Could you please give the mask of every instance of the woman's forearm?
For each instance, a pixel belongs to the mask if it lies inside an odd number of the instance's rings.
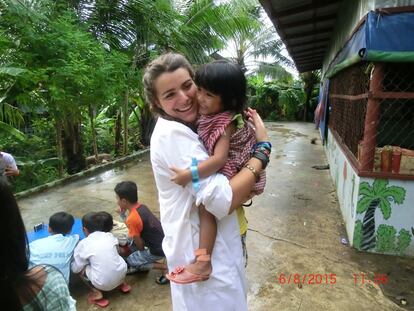
[[[254,173],[249,169],[243,166],[243,169],[230,180],[230,185],[232,189],[233,195],[231,206],[229,212],[230,215],[236,208],[240,206],[247,201],[250,196],[251,190],[253,186],[256,182],[256,177]],[[247,164],[256,171],[256,174],[260,174],[262,167],[261,161],[255,158],[251,158]]]

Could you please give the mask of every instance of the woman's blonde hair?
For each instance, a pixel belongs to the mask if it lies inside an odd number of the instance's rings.
[[[160,75],[167,72],[173,72],[178,69],[182,68],[186,69],[189,73],[191,78],[194,79],[194,72],[192,67],[188,61],[183,55],[176,53],[167,53],[160,56],[154,60],[146,66],[145,72],[143,78],[144,92],[146,101],[150,105],[151,111],[154,115],[165,115],[165,112],[159,107],[158,102],[157,91],[155,88],[155,82]]]

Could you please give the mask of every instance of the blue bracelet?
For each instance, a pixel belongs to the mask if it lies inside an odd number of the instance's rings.
[[[257,142],[254,146],[253,148],[263,147],[269,150],[270,151],[272,147],[272,144],[268,141],[265,141],[261,142]]]
[[[192,177],[192,184],[195,191],[198,192],[200,188],[199,180],[198,167],[198,162],[196,158],[192,158],[192,163],[190,167],[190,169]]]

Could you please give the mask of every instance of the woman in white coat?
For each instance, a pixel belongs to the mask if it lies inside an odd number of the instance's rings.
[[[244,261],[236,214],[231,212],[248,199],[252,187],[262,168],[262,161],[252,157],[248,163],[251,168],[244,168],[229,181],[223,174],[216,174],[199,181],[199,191],[195,191],[191,183],[184,187],[178,185],[170,180],[173,175],[170,167],[190,167],[193,157],[199,161],[209,158],[195,131],[195,122],[198,115],[197,88],[193,81],[193,70],[188,61],[180,54],[169,53],[159,57],[147,66],[144,77],[144,88],[147,101],[151,106],[152,111],[158,118],[151,140],[151,160],[159,197],[161,221],[165,236],[162,247],[167,258],[170,271],[179,265],[185,265],[194,261],[194,250],[198,248],[199,238],[199,220],[197,206],[202,205],[217,218],[217,235],[212,256],[212,273],[207,281],[183,285],[171,284],[173,310],[226,310],[247,310]],[[267,141],[267,133],[259,116],[252,110],[252,119],[256,128],[257,141]]]

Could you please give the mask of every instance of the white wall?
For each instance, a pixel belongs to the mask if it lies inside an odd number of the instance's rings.
[[[388,220],[381,208],[382,206],[378,206],[375,211],[375,226],[376,244],[375,248],[368,250],[371,252],[410,256],[414,256],[414,232],[412,232],[414,225],[414,181],[410,180],[404,180],[390,179],[381,181],[386,184],[385,188],[390,190],[385,193],[391,193],[383,199],[389,202],[389,206],[388,210],[390,213]],[[352,246],[354,246],[354,237],[358,234],[356,228],[357,222],[363,222],[365,212],[358,213],[358,204],[364,196],[359,193],[361,183],[367,182],[374,196],[374,185],[375,179],[364,177],[360,178],[353,169],[340,146],[335,140],[329,129],[327,143],[325,149],[330,166],[330,170],[335,186],[343,218],[345,223],[349,241]],[[396,231],[395,242],[386,245],[394,245],[396,249],[387,248],[384,250],[380,249],[385,245],[383,240],[380,241],[378,235],[380,231],[377,229],[382,225],[392,227]],[[406,232],[408,231],[411,241],[407,248],[404,247],[402,252],[398,252],[398,237],[402,229]],[[399,193],[404,193],[401,204],[396,203],[391,194],[395,192],[396,188]]]

